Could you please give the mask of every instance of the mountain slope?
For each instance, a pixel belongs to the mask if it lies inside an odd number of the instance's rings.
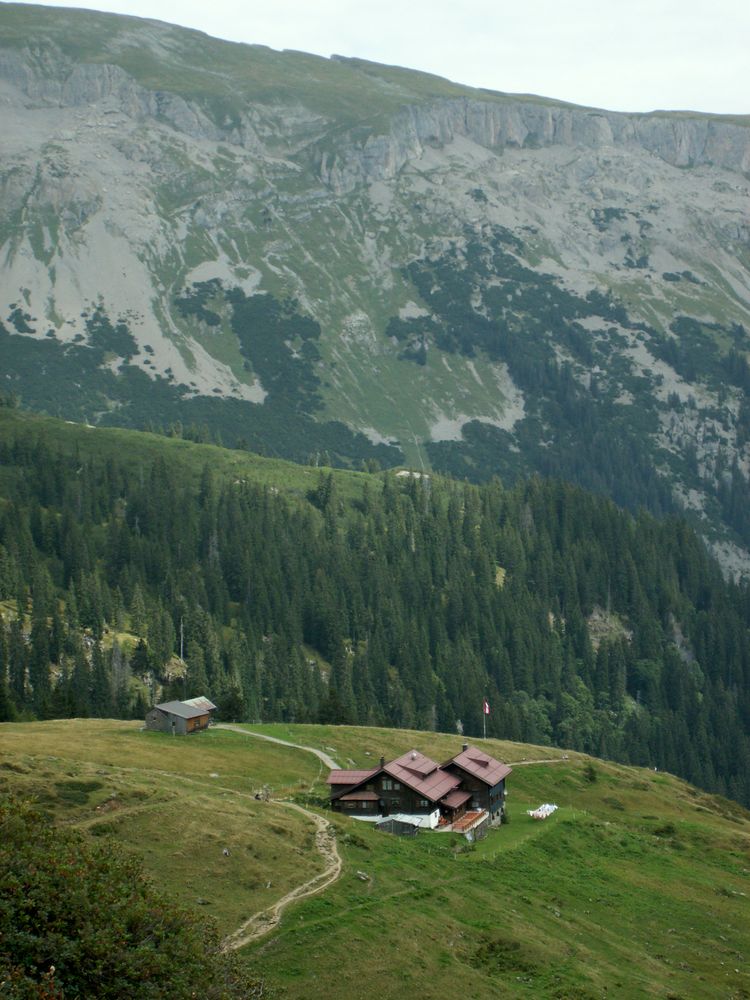
[[[342,876],[323,893],[286,909],[279,926],[242,954],[269,990],[287,997],[350,997],[376,993],[383,998],[403,997],[406,987],[433,998],[461,990],[471,998],[644,996],[741,997],[748,989],[747,853],[750,835],[749,814],[732,803],[702,793],[667,774],[616,765],[545,748],[487,740],[487,751],[513,764],[508,803],[511,820],[472,848],[459,837],[437,833],[401,839],[378,833],[362,823],[328,813],[344,863]],[[307,804],[322,802],[326,786],[312,755],[216,730],[183,740],[138,731],[138,725],[97,719],[2,725],[4,765],[0,770],[0,789],[34,795],[55,821],[143,852],[146,868],[173,899],[216,918],[223,934],[309,876],[319,862],[310,848],[313,826],[287,808],[254,800],[251,792],[266,782],[280,798],[291,792]],[[382,753],[390,757],[414,745],[440,761],[457,751],[456,735],[345,727],[284,726],[272,731],[290,741],[334,748],[339,758],[364,768]],[[554,800],[561,809],[544,823],[531,821],[524,810]]]
[[[0,10],[0,72],[5,130],[0,179],[2,345],[6,382],[29,406],[75,419],[135,426],[204,425],[227,442],[304,460],[325,454],[336,463],[409,461],[477,479],[551,470],[636,508],[686,508],[732,572],[748,566],[748,321],[750,313],[749,119],[689,114],[628,115],[470,89],[427,75],[352,59],[316,57],[228,43],[160,23],[85,12],[5,5]]]
[[[660,523],[642,512],[636,517],[565,483],[535,479],[506,490],[498,482],[478,487],[433,477],[322,471],[138,432],[77,426],[0,409],[0,719],[144,715],[150,702],[185,697],[186,688],[202,691],[219,706],[222,719],[360,723],[462,732],[495,736],[561,746],[672,771],[710,790],[750,803],[750,616],[747,587],[726,582],[695,535],[676,517]],[[481,713],[485,696],[494,708],[488,720]]]

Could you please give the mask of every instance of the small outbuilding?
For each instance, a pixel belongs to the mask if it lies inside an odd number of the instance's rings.
[[[211,719],[211,713],[217,707],[207,699],[202,697],[184,701],[172,701],[154,706],[147,714],[145,719],[146,729],[170,733],[174,735],[183,735],[207,729]]]

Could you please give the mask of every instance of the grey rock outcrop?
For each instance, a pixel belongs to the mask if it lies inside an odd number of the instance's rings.
[[[0,30],[0,101],[5,117],[0,169],[0,291],[6,324],[21,300],[38,320],[34,335],[85,344],[92,306],[126,322],[140,349],[135,361],[150,376],[190,387],[190,394],[263,403],[267,391],[231,336],[231,301],[210,304],[220,327],[176,303],[187,288],[207,282],[293,298],[321,327],[320,377],[329,411],[376,441],[400,441],[421,464],[423,443],[461,442],[467,423],[487,424],[512,437],[537,401],[516,382],[510,365],[480,346],[464,352],[434,333],[430,286],[413,278],[424,261],[440,262],[433,291],[461,289],[459,273],[473,269],[471,302],[456,320],[457,336],[475,320],[507,323],[554,342],[555,357],[569,365],[582,386],[604,385],[622,414],[650,393],[659,403],[650,432],[660,471],[695,512],[710,509],[700,482],[684,487],[662,456],[694,456],[705,478],[719,446],[727,469],[733,462],[750,475],[750,446],[738,429],[742,391],[684,375],[672,321],[682,314],[721,332],[721,350],[750,326],[749,226],[750,122],[686,113],[625,114],[429,83],[424,77],[347,63],[344,68],[302,55],[234,48],[169,26],[84,12],[48,14],[46,8],[31,8],[9,43]],[[579,301],[582,319],[569,340],[558,340],[557,316],[546,309],[544,292],[559,287]],[[605,340],[610,353],[593,376],[590,359]],[[606,306],[606,315],[588,315],[592,290]],[[514,290],[504,267],[526,275]],[[405,339],[385,334],[396,317]],[[649,348],[646,326],[659,330]]]
[[[461,99],[439,101],[407,107],[393,119],[387,134],[372,134],[359,143],[352,136],[340,143],[336,155],[324,154],[318,158],[318,167],[322,180],[338,194],[352,191],[358,184],[393,178],[408,161],[420,157],[425,147],[446,145],[459,135],[489,149],[501,151],[504,147],[533,148],[557,145],[595,149],[610,146],[638,146],[676,167],[712,165],[736,172],[750,172],[750,127],[728,123],[701,116],[679,118],[669,115],[631,115],[588,109],[546,105],[528,100],[486,101]]]

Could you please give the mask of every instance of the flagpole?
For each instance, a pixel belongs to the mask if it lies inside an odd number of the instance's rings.
[[[487,740],[486,739],[486,714],[483,710],[483,739]]]

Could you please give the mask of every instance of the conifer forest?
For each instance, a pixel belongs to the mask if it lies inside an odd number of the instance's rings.
[[[481,735],[483,698],[491,705],[486,735],[565,747],[616,760],[669,770],[706,789],[750,803],[750,597],[746,586],[727,582],[697,536],[678,518],[624,513],[610,501],[561,482],[534,478],[507,489],[498,479],[480,487],[437,477],[398,476],[391,472],[352,474],[310,469],[311,487],[303,492],[229,476],[205,463],[193,472],[174,460],[167,441],[151,460],[125,448],[86,449],[49,436],[32,422],[5,422],[0,443],[0,719],[142,716],[155,701],[205,694],[218,704],[221,719],[380,725]]]

